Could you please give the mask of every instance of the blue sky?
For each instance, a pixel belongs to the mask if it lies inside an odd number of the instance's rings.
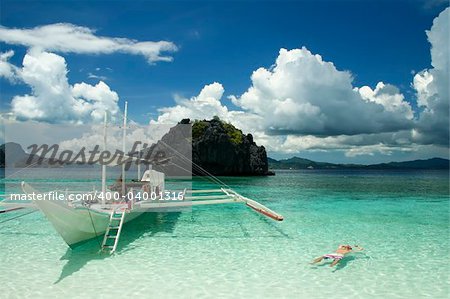
[[[234,111],[242,109],[226,97],[230,95],[242,95],[252,84],[251,73],[261,67],[268,69],[274,64],[281,48],[292,49],[306,47],[312,54],[320,54],[324,61],[332,62],[339,71],[349,70],[353,77],[353,86],[369,86],[374,89],[379,81],[397,86],[416,114],[418,110],[415,91],[411,85],[415,72],[431,68],[430,46],[425,31],[431,28],[433,21],[448,4],[443,1],[289,1],[267,2],[253,1],[203,2],[181,1],[134,1],[130,3],[122,1],[1,1],[1,25],[7,28],[28,28],[57,23],[68,23],[93,29],[98,36],[120,37],[141,41],[170,41],[178,47],[177,51],[169,54],[174,61],[149,64],[142,56],[123,53],[101,54],[57,53],[65,58],[67,65],[69,83],[84,82],[93,85],[97,84],[100,78],[119,95],[119,107],[124,100],[129,101],[131,117],[145,124],[159,115],[158,108],[175,106],[174,94],[181,98],[195,97],[205,85],[218,81],[225,89],[221,103]],[[344,151],[320,150],[298,150],[299,155],[311,158],[350,162],[381,161],[427,156],[428,152],[412,154],[394,150],[391,154],[375,153],[350,157]],[[2,111],[8,111],[13,96],[30,93],[30,85],[17,83],[13,84],[2,77],[0,94]],[[20,67],[28,48],[0,42],[1,52],[14,49],[14,54],[8,62]],[[291,151],[273,150],[273,156],[283,157],[295,154]]]

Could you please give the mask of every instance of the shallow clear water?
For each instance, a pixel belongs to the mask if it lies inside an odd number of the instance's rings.
[[[148,213],[125,226],[117,253],[112,256],[98,254],[98,242],[94,240],[75,250],[70,250],[39,211],[16,219],[11,219],[29,211],[23,210],[0,215],[0,297],[37,298],[52,297],[103,298],[131,296],[166,298],[387,298],[449,298],[449,179],[448,172],[312,171],[279,171],[275,177],[243,178],[222,178],[225,182],[246,196],[258,200],[285,217],[285,222],[276,222],[262,217],[242,205],[205,206],[181,213]],[[313,258],[332,251],[342,243],[358,244],[367,248],[364,252],[348,256],[335,268],[330,268],[327,263],[315,266],[308,264]],[[193,184],[198,187],[205,184],[198,181]],[[81,179],[76,184],[89,185]]]

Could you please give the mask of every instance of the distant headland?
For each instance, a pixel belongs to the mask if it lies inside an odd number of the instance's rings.
[[[295,170],[304,169],[363,169],[371,170],[370,169],[376,170],[378,169],[387,170],[449,170],[449,159],[438,158],[434,158],[423,160],[417,160],[401,162],[393,162],[367,165],[359,164],[338,164],[323,162],[319,162],[297,157],[291,157],[293,158],[277,160],[268,157],[269,167],[271,169],[291,169]]]

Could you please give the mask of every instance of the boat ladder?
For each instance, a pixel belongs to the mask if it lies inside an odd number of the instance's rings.
[[[126,212],[125,210],[118,211],[114,209],[111,213],[108,226],[106,230],[102,244],[102,251],[109,252],[110,254],[114,253],[117,247],[121,231],[123,225]]]

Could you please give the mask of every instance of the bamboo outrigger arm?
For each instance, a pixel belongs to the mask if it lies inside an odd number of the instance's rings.
[[[281,215],[275,212],[258,202],[254,200],[245,197],[230,189],[223,189],[222,187],[223,192],[229,195],[233,196],[237,198],[241,201],[246,203],[247,206],[251,208],[255,211],[264,215],[277,221],[283,221],[284,217]]]
[[[37,207],[30,202],[28,203],[17,202],[7,199],[8,200],[4,200],[0,201],[0,205],[1,209],[0,210],[0,214],[6,213],[22,209],[27,208],[37,209],[35,208]]]
[[[185,190],[185,194],[190,194],[190,196],[185,196],[182,201],[176,202],[153,202],[143,203],[140,205],[148,205],[149,208],[183,207],[205,205],[232,203],[242,202],[255,211],[261,214],[277,221],[283,221],[284,217],[256,201],[243,196],[231,189],[222,188],[220,189],[198,190]]]

